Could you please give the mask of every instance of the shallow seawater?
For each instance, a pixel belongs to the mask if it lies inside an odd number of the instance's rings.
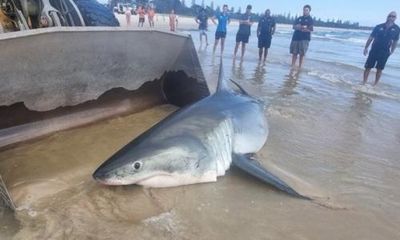
[[[314,201],[301,200],[287,196],[233,168],[215,183],[200,184],[164,189],[146,189],[138,186],[108,187],[97,184],[90,176],[97,166],[130,140],[175,110],[174,106],[164,105],[125,117],[120,117],[84,127],[57,133],[43,139],[0,152],[0,169],[8,169],[2,173],[18,206],[15,216],[1,210],[0,239],[7,239],[372,239],[400,239],[400,188],[398,184],[400,177],[400,95],[397,70],[389,65],[377,87],[360,86],[363,58],[356,52],[366,33],[350,33],[321,29],[310,45],[310,51],[302,70],[291,70],[289,64],[290,58],[287,48],[290,32],[285,26],[279,28],[266,63],[258,63],[254,33],[243,62],[232,60],[234,34],[237,27],[232,26],[223,59],[225,76],[236,81],[251,94],[265,100],[270,133],[267,143],[258,154],[260,161],[303,193],[314,197]],[[219,66],[219,54],[212,55],[212,45],[199,47],[197,32],[192,32],[204,73],[213,91],[215,87]],[[349,62],[334,49],[346,48],[352,58]],[[389,64],[399,61],[397,54]],[[213,28],[208,34],[212,40]]]

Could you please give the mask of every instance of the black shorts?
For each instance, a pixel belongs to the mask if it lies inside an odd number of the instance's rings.
[[[251,35],[245,34],[239,34],[239,32],[236,36],[236,40],[237,44],[238,42],[247,43],[248,43],[249,39],[249,36]]]
[[[390,55],[391,54],[387,51],[375,51],[371,50],[368,56],[367,60],[365,64],[365,68],[369,68],[368,69],[376,67],[376,69],[378,69],[383,70]]]
[[[259,36],[258,41],[258,48],[268,48],[266,49],[270,48],[271,44],[272,37],[265,37]]]
[[[216,31],[215,36],[216,41],[217,40],[221,38],[226,38],[226,32],[218,31]]]
[[[139,18],[139,23],[144,23],[145,22],[145,18]]]

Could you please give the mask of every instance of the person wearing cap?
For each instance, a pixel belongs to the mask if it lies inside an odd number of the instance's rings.
[[[311,33],[313,30],[313,20],[311,16],[310,17],[311,6],[306,4],[303,8],[303,16],[296,19],[293,25],[293,29],[295,30],[293,34],[292,39],[290,46],[290,52],[292,55],[292,67],[295,67],[296,62],[299,55],[299,68],[301,68],[303,63],[304,57],[308,49],[309,43],[311,39]]]
[[[247,5],[245,13],[241,15],[240,19],[239,20],[239,28],[236,37],[236,44],[234,52],[234,58],[236,58],[237,52],[240,44],[240,42],[242,47],[241,50],[241,60],[243,60],[244,55],[246,47],[247,42],[248,43],[251,32],[251,27],[253,23],[253,21],[251,15],[251,11],[252,7],[251,5]]]
[[[215,40],[213,49],[213,53],[215,53],[216,49],[220,39],[221,39],[221,56],[224,50],[224,44],[226,36],[227,30],[227,26],[230,22],[230,18],[228,14],[228,5],[226,4],[224,4],[222,13],[219,14],[215,16],[211,19],[216,26],[217,22],[215,21],[217,18],[218,22],[218,24],[216,29],[215,36]]]
[[[268,54],[268,50],[271,46],[272,36],[275,32],[276,28],[276,24],[275,20],[272,16],[271,18],[271,13],[269,9],[267,9],[264,16],[259,20],[257,30],[258,43],[259,53],[259,61],[261,61],[263,54],[264,56],[264,61],[265,63]]]
[[[364,85],[367,81],[371,68],[376,67],[377,70],[375,79],[374,86],[379,82],[383,70],[390,55],[394,53],[399,39],[400,30],[399,26],[394,23],[397,17],[396,12],[392,11],[388,15],[385,23],[380,24],[375,27],[372,32],[366,43],[364,50],[364,55],[369,54],[365,64],[363,83]],[[372,41],[372,46],[368,54],[368,50],[368,49]]]

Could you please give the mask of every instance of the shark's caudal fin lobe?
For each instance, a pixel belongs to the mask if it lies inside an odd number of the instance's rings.
[[[298,193],[292,188],[276,176],[271,173],[264,168],[259,162],[255,160],[250,158],[250,155],[244,155],[234,154],[232,160],[233,164],[237,167],[262,181],[272,185],[277,188],[293,196],[304,199],[311,200],[311,199]]]

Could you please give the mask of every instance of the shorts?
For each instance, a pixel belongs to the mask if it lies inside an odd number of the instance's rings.
[[[199,29],[200,35],[206,35],[207,29]]]
[[[144,23],[145,22],[145,18],[139,18],[139,23]]]
[[[221,38],[226,38],[226,32],[218,31],[216,31],[215,36],[216,41],[217,40]]]
[[[386,51],[373,51],[371,50],[369,54],[364,67],[368,69],[376,67],[376,69],[378,69],[383,70],[390,55],[390,53]]]
[[[290,53],[293,54],[298,55],[296,54],[305,55],[308,49],[309,44],[309,40],[302,40],[298,41],[292,41],[290,47]]]
[[[249,39],[249,36],[251,35],[245,34],[239,34],[239,32],[236,36],[236,40],[237,44],[238,42],[247,43],[248,43]]]
[[[259,36],[258,41],[258,48],[268,48],[266,49],[270,48],[271,44],[272,37],[265,37]]]

